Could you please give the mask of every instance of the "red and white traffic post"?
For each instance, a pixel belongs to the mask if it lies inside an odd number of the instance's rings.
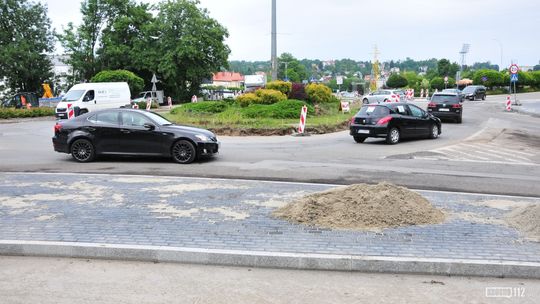
[[[511,106],[512,102],[511,101],[511,97],[509,96],[507,96],[506,105],[506,111],[512,111],[512,107]]]
[[[305,130],[305,127],[307,115],[307,110],[308,110],[306,105],[304,105],[301,110],[300,120],[299,124],[298,131],[299,134],[303,134]]]
[[[74,117],[75,116],[74,114],[74,110],[71,103],[68,103],[67,105],[68,119],[70,119]]]

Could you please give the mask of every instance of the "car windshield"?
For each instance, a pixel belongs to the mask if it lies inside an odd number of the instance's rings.
[[[454,95],[448,95],[436,94],[438,95],[433,95],[431,99],[431,102],[436,103],[458,103],[460,102],[460,98],[458,96]]]
[[[383,106],[378,106],[371,105],[367,106],[363,106],[357,114],[357,116],[385,116],[389,114],[389,110],[387,107]]]
[[[458,90],[454,89],[445,89],[441,92],[456,92],[454,93],[460,92]]]
[[[475,91],[476,87],[472,86],[470,86],[466,87],[463,91],[463,93],[473,93]]]
[[[160,115],[152,112],[146,112],[145,114],[150,118],[156,122],[158,124],[162,126],[166,125],[170,125],[174,124],[172,123]]]
[[[85,90],[71,90],[67,92],[67,93],[62,99],[62,101],[75,101],[79,99],[85,92]]]

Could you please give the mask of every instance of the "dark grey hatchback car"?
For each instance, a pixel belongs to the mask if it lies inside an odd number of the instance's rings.
[[[414,105],[406,103],[386,103],[384,104],[376,104],[364,105],[356,115],[351,119],[350,126],[350,134],[357,143],[363,143],[367,137],[378,137],[385,138],[388,144],[397,144],[402,138],[423,137],[435,139],[441,134],[441,120]]]
[[[54,128],[53,146],[55,151],[71,154],[77,162],[90,162],[98,155],[124,155],[157,156],[171,157],[176,162],[186,164],[193,162],[201,155],[212,155],[218,152],[220,145],[215,134],[207,130],[174,124],[157,114],[149,111],[129,109],[109,109],[87,113],[70,120],[58,121]]]

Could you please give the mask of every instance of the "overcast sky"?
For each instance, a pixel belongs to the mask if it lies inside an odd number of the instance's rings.
[[[504,66],[510,65],[511,60],[521,65],[537,65],[540,60],[540,0],[375,0],[371,1],[347,0],[277,0],[278,54],[288,52],[299,58],[319,59],[323,60],[349,58],[357,60],[371,60],[374,45],[378,45],[381,60],[396,60],[408,57],[415,59],[446,58],[457,62],[463,42],[472,44],[466,62],[490,61],[495,64],[500,64],[502,46]],[[211,16],[228,29],[230,36],[226,42],[231,50],[230,60],[270,60],[271,0],[200,0],[200,6],[208,9]],[[80,22],[80,0],[38,0],[48,5],[50,18],[58,31],[70,21]],[[159,0],[147,0],[143,2],[155,3]]]

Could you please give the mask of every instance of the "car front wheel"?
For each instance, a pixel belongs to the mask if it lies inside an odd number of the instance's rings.
[[[73,158],[77,161],[83,163],[87,162],[91,162],[95,157],[95,150],[93,145],[89,140],[85,139],[77,139],[71,146],[71,151],[70,151]]]
[[[369,104],[369,100],[366,98],[363,99],[363,104]]]
[[[173,158],[175,162],[182,164],[188,164],[194,161],[197,155],[195,147],[190,141],[184,140],[179,140],[173,145],[171,153]]]
[[[387,143],[390,144],[396,144],[399,142],[400,138],[400,130],[394,127],[392,128],[391,128],[387,135],[386,140]]]

